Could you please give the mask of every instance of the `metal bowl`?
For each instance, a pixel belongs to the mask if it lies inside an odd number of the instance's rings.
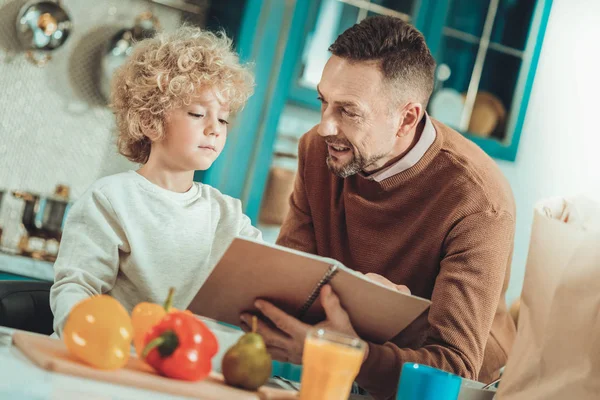
[[[111,84],[112,77],[117,68],[124,64],[127,59],[131,54],[136,43],[144,39],[153,37],[160,28],[160,24],[157,18],[151,12],[145,12],[138,16],[133,27],[120,29],[111,39],[107,44],[102,55],[101,66],[99,81],[100,91],[107,102],[110,98]]]
[[[17,36],[21,44],[28,53],[28,58],[34,63],[38,65],[43,65],[50,59],[48,52],[55,50],[64,44],[70,34],[72,27],[72,21],[66,10],[61,6],[58,0],[37,1],[37,0],[25,4],[21,9],[17,18],[16,25]],[[44,58],[40,59],[35,58],[34,52],[44,52]]]

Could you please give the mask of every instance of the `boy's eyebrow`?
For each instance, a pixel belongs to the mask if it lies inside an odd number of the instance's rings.
[[[342,107],[351,108],[359,108],[360,110],[360,107],[358,103],[351,101],[335,101],[334,103]],[[317,86],[317,91],[319,96],[323,99],[325,99],[324,95],[321,92],[318,85]]]

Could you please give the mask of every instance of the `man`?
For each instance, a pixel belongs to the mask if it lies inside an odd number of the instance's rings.
[[[366,19],[344,32],[329,49],[333,55],[326,64],[318,89],[322,107],[321,123],[301,138],[299,149],[299,165],[294,191],[290,200],[291,210],[282,227],[277,243],[299,250],[337,259],[349,267],[392,285],[406,285],[415,295],[433,300],[430,309],[390,342],[383,345],[370,343],[357,383],[377,398],[389,399],[394,396],[403,362],[423,363],[472,379],[491,382],[505,363],[515,335],[515,327],[507,311],[504,296],[508,281],[515,225],[515,207],[510,187],[491,158],[460,134],[429,117],[425,111],[433,86],[435,63],[422,35],[410,25],[398,19],[380,16]],[[308,327],[267,302],[257,301],[258,308],[278,329],[262,323],[259,329],[275,359],[300,363],[304,336]],[[347,314],[329,286],[320,293],[328,319],[320,325],[356,336]]]

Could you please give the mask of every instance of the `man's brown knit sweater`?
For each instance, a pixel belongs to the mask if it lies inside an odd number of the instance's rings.
[[[515,327],[508,313],[504,298],[509,276],[515,226],[515,205],[510,187],[493,161],[478,147],[458,133],[438,122],[433,121],[437,133],[435,141],[416,165],[379,182],[367,179],[359,174],[343,179],[331,174],[326,164],[327,147],[314,128],[301,139],[299,149],[299,167],[294,190],[290,200],[291,209],[283,225],[278,240],[278,244],[319,255],[337,259],[347,266],[363,273],[377,273],[396,283],[408,286],[413,294],[433,301],[430,309],[389,343],[382,345],[370,344],[370,352],[357,379],[359,384],[377,398],[386,399],[393,397],[397,386],[401,367],[404,362],[416,362],[433,366],[472,379],[491,381],[505,363],[515,335]]]

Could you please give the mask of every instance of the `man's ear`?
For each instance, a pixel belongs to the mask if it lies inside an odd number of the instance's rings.
[[[401,120],[399,128],[397,134],[398,137],[403,137],[409,134],[414,131],[419,123],[424,112],[423,106],[419,103],[407,103],[401,112]]]

